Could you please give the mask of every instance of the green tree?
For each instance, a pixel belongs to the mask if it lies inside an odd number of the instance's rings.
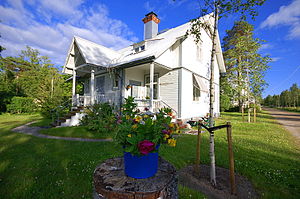
[[[291,105],[292,103],[295,108],[298,104],[298,102],[300,91],[300,90],[295,82],[290,88],[289,91],[290,89],[291,97]]]
[[[1,52],[6,49],[1,45],[0,46],[0,59],[2,57]],[[0,37],[1,39],[1,34]],[[1,19],[0,21],[1,23]]]
[[[253,31],[254,29],[252,25],[245,21],[237,21],[231,30],[226,31],[227,35],[224,37],[223,42],[224,56],[227,73],[225,82],[226,80],[231,86],[231,93],[233,93],[232,97],[233,101],[237,101],[241,112],[246,101],[249,106],[250,100],[256,102],[259,98],[266,85],[264,78],[265,74],[265,71],[269,68],[268,64],[270,60],[269,56],[263,56],[258,53],[258,51],[261,46],[262,40],[253,37]],[[223,86],[221,83],[221,87]]]
[[[45,115],[49,116],[50,110],[54,108],[60,104],[64,99],[64,94],[69,94],[64,91],[64,85],[65,81],[63,77],[59,72],[57,68],[55,68],[51,62],[48,57],[40,55],[39,51],[28,46],[27,45],[26,50],[21,51],[20,55],[16,57],[11,57],[1,58],[0,63],[1,71],[1,75],[2,79],[0,85],[6,85],[2,88],[8,88],[8,85],[11,85],[9,89],[6,89],[6,92],[15,93],[11,95],[20,96],[25,96],[33,98],[36,104],[41,107]],[[14,89],[14,92],[11,91]]]
[[[187,34],[195,35],[195,43],[201,41],[201,31],[202,29],[206,30],[209,34],[212,40],[211,52],[210,71],[210,113],[209,124],[211,128],[214,123],[214,112],[213,108],[214,96],[214,66],[216,51],[216,42],[217,34],[219,19],[226,17],[230,14],[238,13],[241,19],[246,19],[247,15],[250,15],[253,19],[258,14],[256,10],[256,6],[262,5],[266,0],[203,0],[203,7],[201,11],[200,17],[210,14],[209,17],[211,18],[208,20],[203,20],[203,18],[197,18],[190,21],[192,24],[190,29],[187,32]],[[212,185],[216,186],[215,164],[214,145],[214,138],[212,133],[210,136],[210,147],[211,169],[210,176]]]

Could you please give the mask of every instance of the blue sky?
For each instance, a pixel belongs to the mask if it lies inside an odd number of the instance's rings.
[[[145,14],[151,11],[156,12],[161,20],[159,26],[159,30],[175,27],[187,22],[191,19],[197,17],[199,12],[199,1],[195,0],[178,0],[178,1],[166,0],[91,0],[1,0],[0,5],[0,44],[7,48],[2,54],[2,56],[13,56],[17,55],[28,45],[39,50],[41,54],[49,56],[53,63],[57,66],[63,65],[73,35],[77,35],[108,47],[115,49],[119,49],[126,46],[143,39],[143,22],[141,21]],[[300,0],[267,0],[263,6],[258,8],[259,14],[255,21],[250,19],[247,21],[255,26],[255,37],[262,39],[267,41],[259,52],[264,55],[268,54],[274,59],[271,64],[271,68],[267,73],[265,78],[269,86],[265,91],[264,96],[271,94],[278,94],[282,91],[289,88],[293,83],[297,83],[300,87]],[[233,15],[225,19],[221,19],[219,30],[221,38],[225,35],[225,30],[231,29],[234,21],[237,17]]]

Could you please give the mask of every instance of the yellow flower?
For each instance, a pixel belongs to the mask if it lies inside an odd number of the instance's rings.
[[[170,123],[169,126],[171,128],[173,128],[174,127],[174,123]]]
[[[126,135],[129,137],[132,137],[132,135],[130,134]]]
[[[131,128],[135,129],[139,126],[136,124],[135,124],[131,126],[133,127]]]
[[[128,115],[127,114],[125,118],[128,120],[130,119],[130,116]]]
[[[168,134],[164,134],[164,140],[165,140],[170,137]]]
[[[145,114],[145,115],[142,116],[145,118],[145,119],[149,117],[149,116]]]
[[[174,147],[176,146],[176,140],[172,138],[173,139],[168,139],[168,145]]]
[[[143,119],[142,118],[141,116],[137,116],[133,119],[137,122],[138,122]]]

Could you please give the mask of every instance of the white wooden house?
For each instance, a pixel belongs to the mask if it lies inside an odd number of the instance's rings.
[[[209,90],[210,68],[210,59],[212,43],[210,35],[202,29],[201,40],[197,45],[192,36],[186,36],[186,32],[190,27],[190,22],[160,33],[158,31],[158,25],[160,21],[155,13],[151,12],[143,19],[144,25],[144,40],[117,51],[81,38],[75,36],[72,41],[63,70],[67,74],[73,74],[73,101],[74,105],[89,105],[94,103],[107,101],[119,106],[123,101],[123,99],[129,96],[134,96],[140,108],[147,107],[154,111],[163,106],[172,108],[178,118],[187,119],[206,115],[209,111]],[[221,50],[219,36],[216,41],[215,73],[214,82],[215,93],[214,110],[217,116],[219,113],[219,79],[220,73],[225,73],[225,68]],[[84,95],[80,96],[75,93],[76,77],[81,77],[84,81]],[[212,22],[206,15],[203,19],[210,23]]]

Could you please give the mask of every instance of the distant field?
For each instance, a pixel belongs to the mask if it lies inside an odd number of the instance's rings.
[[[299,112],[300,114],[300,107],[286,107],[284,108],[277,108],[279,109],[293,112]]]

